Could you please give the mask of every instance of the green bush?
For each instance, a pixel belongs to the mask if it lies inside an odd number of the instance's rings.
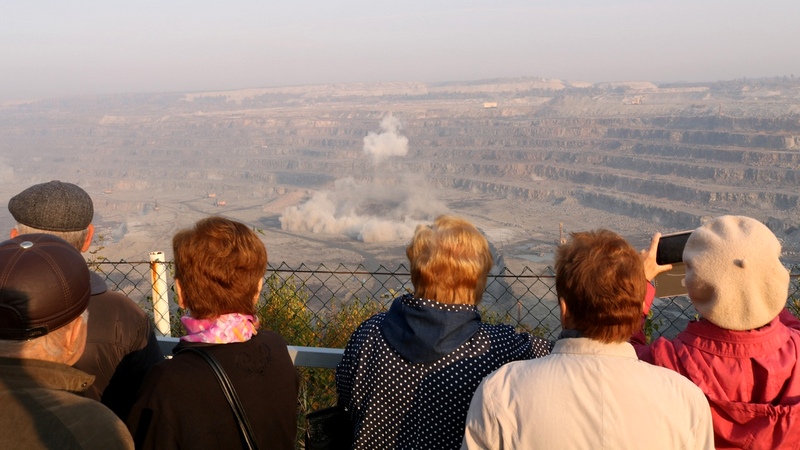
[[[306,308],[310,297],[307,291],[298,287],[293,276],[283,280],[274,273],[266,278],[265,287],[257,304],[257,315],[262,327],[269,329],[281,335],[290,345],[307,346],[318,346],[318,338],[315,328],[314,314]]]
[[[654,334],[658,332],[663,324],[663,321],[660,319],[656,320],[653,316],[653,310],[651,309],[648,313],[645,318],[643,330],[647,344],[651,342]]]
[[[787,305],[787,307],[789,310],[795,317],[800,318],[800,299],[798,299],[793,296],[789,301]]]
[[[325,305],[326,309],[319,311],[311,311],[308,307],[310,295],[304,285],[298,285],[293,275],[284,280],[272,273],[266,280],[265,287],[257,304],[257,314],[262,327],[282,335],[289,345],[335,348],[344,348],[350,336],[360,323],[384,308],[380,302],[371,299],[353,299],[344,305],[332,298]],[[335,386],[335,370],[322,368],[297,368],[301,378],[301,383],[298,401],[298,448],[302,448],[302,442],[305,431],[305,415],[314,410],[335,405],[337,401]]]

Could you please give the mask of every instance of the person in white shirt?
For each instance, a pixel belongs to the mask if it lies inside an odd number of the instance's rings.
[[[485,378],[474,394],[468,413],[462,449],[554,448],[575,449],[713,449],[714,445],[710,408],[701,390],[689,380],[677,373],[639,361],[628,338],[639,328],[647,283],[642,258],[630,244],[614,232],[600,230],[591,232],[573,233],[569,242],[558,247],[556,258],[556,287],[561,313],[562,332],[550,356],[506,364]]]

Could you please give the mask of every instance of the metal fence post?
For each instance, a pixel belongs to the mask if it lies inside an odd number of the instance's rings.
[[[167,271],[163,252],[159,251],[154,251],[149,253],[151,278],[152,282],[152,295],[154,318],[156,329],[162,336],[170,336],[171,332],[168,294],[167,283]]]

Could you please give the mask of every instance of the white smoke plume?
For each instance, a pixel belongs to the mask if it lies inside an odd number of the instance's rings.
[[[430,223],[437,215],[447,212],[447,206],[435,199],[432,188],[428,188],[423,177],[415,174],[397,174],[395,169],[386,167],[379,169],[395,176],[374,177],[381,182],[358,181],[351,176],[336,180],[332,189],[314,193],[306,202],[286,209],[280,218],[282,230],[342,235],[368,243],[407,240],[411,238],[417,225],[421,223]],[[408,154],[408,138],[399,134],[400,120],[388,114],[380,123],[381,133],[370,132],[364,139],[363,150],[375,168],[386,159],[394,156],[401,157]],[[392,182],[390,178],[400,181]]]
[[[364,153],[373,157],[374,162],[378,163],[392,156],[405,156],[408,152],[408,138],[399,134],[399,130],[401,126],[400,120],[389,114],[381,121],[380,126],[383,132],[379,133],[371,132],[363,139],[364,143],[363,148]]]

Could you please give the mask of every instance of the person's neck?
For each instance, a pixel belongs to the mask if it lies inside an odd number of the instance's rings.
[[[584,337],[582,332],[578,331],[578,330],[566,328],[567,329],[562,329],[561,333],[559,334],[558,339],[577,338],[579,338]]]

